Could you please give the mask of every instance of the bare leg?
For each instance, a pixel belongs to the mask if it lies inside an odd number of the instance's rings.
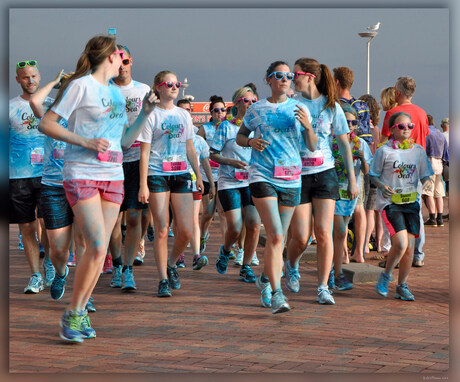
[[[192,193],[171,193],[171,202],[174,218],[173,218],[176,233],[174,243],[168,260],[169,266],[175,266],[179,257],[185,250],[192,237],[193,231],[193,211],[190,207],[193,203],[193,198]]]

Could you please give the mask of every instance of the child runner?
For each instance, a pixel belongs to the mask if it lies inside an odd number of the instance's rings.
[[[117,75],[123,58],[123,52],[117,49],[114,36],[96,36],[89,40],[79,60],[74,74],[60,86],[57,98],[40,123],[40,127],[46,135],[67,142],[64,158],[63,177],[63,185],[76,222],[85,237],[86,249],[76,268],[72,298],[62,317],[60,336],[64,340],[74,342],[82,342],[84,338],[94,338],[97,334],[92,327],[85,307],[101,273],[108,246],[109,239],[118,215],[123,196],[122,148],[131,146],[153,108],[156,98],[153,94],[144,100],[144,109],[132,126],[128,127],[123,94],[109,81]],[[62,117],[68,121],[68,131],[58,123]]]
[[[254,283],[256,279],[250,265],[257,246],[260,229],[260,217],[251,199],[248,178],[248,165],[250,161],[252,151],[250,147],[243,147],[236,144],[236,137],[247,109],[258,100],[250,87],[242,87],[234,92],[232,100],[237,111],[235,116],[217,124],[217,128],[211,146],[211,159],[220,164],[218,176],[218,189],[219,199],[226,216],[227,226],[223,244],[220,248],[216,264],[217,271],[221,274],[226,273],[232,245],[239,239],[244,225],[247,228],[244,242],[244,252],[239,277],[243,282]]]
[[[298,269],[299,261],[311,235],[311,216],[314,209],[314,227],[317,243],[317,256],[318,284],[316,301],[321,304],[336,304],[328,287],[327,282],[333,259],[332,236],[332,230],[335,202],[339,197],[338,181],[331,148],[331,137],[333,129],[337,140],[338,147],[348,174],[348,193],[351,200],[356,199],[358,192],[353,167],[353,161],[347,135],[349,131],[346,119],[342,109],[336,100],[336,87],[328,67],[310,58],[301,58],[296,61],[294,68],[295,78],[295,90],[302,93],[298,99],[304,107],[307,107],[313,118],[312,124],[314,133],[318,138],[317,150],[311,150],[308,146],[302,148],[302,187],[300,204],[296,208],[292,219],[291,230],[291,236],[287,249],[287,259],[285,269],[285,285],[291,292],[298,292],[300,275]]]
[[[181,84],[174,73],[169,71],[160,71],[154,78],[153,87],[160,101],[148,121],[138,139],[141,143],[139,202],[148,204],[153,217],[155,234],[154,243],[154,253],[160,279],[158,291],[158,297],[171,297],[171,289],[179,289],[181,285],[176,262],[192,238],[193,228],[193,209],[189,209],[193,202],[191,176],[188,166],[189,162],[197,178],[196,182],[197,190],[201,193],[203,189],[203,185],[193,141],[194,131],[191,116],[187,111],[173,104],[178,95]],[[174,244],[168,258],[169,206],[171,204],[176,233]]]
[[[396,288],[395,298],[407,301],[414,301],[414,297],[407,284],[407,280],[413,261],[415,241],[419,234],[420,228],[420,208],[421,190],[420,180],[424,185],[433,173],[431,165],[423,147],[415,143],[410,137],[414,125],[411,121],[410,115],[404,112],[399,112],[392,115],[389,120],[390,140],[377,149],[369,173],[378,188],[377,203],[378,210],[382,212],[384,222],[390,233],[392,241],[392,245],[387,257],[385,270],[380,274],[375,289],[377,293],[385,297],[388,295],[388,286],[392,276],[393,269],[399,262],[398,284]]]
[[[300,199],[300,176],[302,163],[300,156],[299,140],[302,135],[306,145],[310,150],[315,151],[317,140],[309,121],[311,117],[309,112],[301,106],[299,102],[287,97],[286,94],[289,90],[294,75],[287,64],[281,60],[271,63],[264,78],[271,89],[271,96],[254,104],[247,110],[237,137],[237,143],[243,147],[253,147],[249,171],[249,179],[251,196],[266,230],[267,239],[264,251],[264,271],[256,281],[258,287],[261,291],[261,302],[264,307],[271,307],[272,314],[288,311],[290,307],[281,288],[282,254],[286,235],[294,210]],[[254,130],[254,138],[247,137]]]

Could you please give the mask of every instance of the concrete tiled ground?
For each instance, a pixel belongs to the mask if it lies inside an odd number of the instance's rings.
[[[226,275],[218,275],[214,266],[220,240],[217,223],[213,222],[207,252],[211,264],[199,272],[191,270],[191,252],[186,253],[187,268],[180,270],[182,286],[171,298],[156,298],[158,279],[153,258],[153,244],[146,240],[147,255],[144,265],[134,268],[138,291],[129,295],[109,287],[110,275],[102,275],[93,294],[97,311],[90,315],[98,337],[75,346],[64,343],[58,337],[60,317],[70,298],[74,268],[70,272],[68,289],[61,301],[50,300],[48,289],[37,295],[25,295],[23,291],[29,276],[24,253],[17,250],[17,226],[10,225],[9,354],[9,372],[44,373],[67,372],[100,373],[196,373],[231,373],[240,372],[269,373],[419,373],[423,375],[447,375],[449,368],[449,223],[441,228],[427,228],[426,265],[422,268],[412,268],[409,284],[416,298],[413,303],[393,299],[393,282],[387,299],[375,294],[374,284],[356,284],[354,290],[334,293],[336,306],[320,306],[315,301],[316,263],[301,262],[301,290],[297,295],[286,291],[292,311],[277,316],[260,306],[259,293],[255,285],[238,281],[238,268],[230,267]],[[255,268],[257,275],[261,272],[263,261],[263,248],[258,248],[261,265]],[[368,260],[376,265],[378,261]]]

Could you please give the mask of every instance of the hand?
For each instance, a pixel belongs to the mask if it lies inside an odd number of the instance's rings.
[[[84,143],[82,146],[87,149],[103,153],[107,150],[109,146],[109,142],[107,139],[101,138],[95,138],[93,139],[85,139]]]
[[[297,109],[298,110],[295,110],[296,119],[300,122],[305,129],[307,129],[312,128],[310,123],[308,120],[308,115],[304,109],[298,105],[296,105]]]
[[[229,164],[234,167],[238,169],[245,170],[247,169],[248,164],[246,162],[238,160],[232,159],[231,159]]]
[[[204,190],[204,185],[201,176],[196,178],[196,187],[199,193],[202,195]],[[214,183],[211,183],[212,187],[214,187],[214,195],[215,193],[215,188]],[[210,193],[209,198],[212,199],[213,194],[212,194],[210,190]],[[209,189],[212,190],[212,188]]]
[[[213,200],[215,195],[216,195],[216,189],[214,184],[213,182],[211,183],[210,184],[209,199],[212,200]]]
[[[382,184],[379,185],[379,189],[381,190],[382,194],[385,198],[389,198],[394,194],[394,190],[389,186],[386,185],[382,183]]]
[[[138,201],[141,203],[145,204],[149,203],[149,195],[150,193],[147,185],[143,185],[145,186],[140,186],[138,194]]]
[[[357,198],[359,193],[358,188],[356,182],[356,180],[352,181],[349,180],[348,187],[347,191],[351,201]]]
[[[62,78],[64,74],[64,69],[61,69],[61,70],[58,74],[54,81],[54,84],[57,85],[60,83]]]
[[[262,152],[270,143],[266,141],[263,139],[263,135],[262,134],[257,138],[252,138],[249,142],[250,147],[260,152]]]
[[[159,101],[152,88],[145,96],[143,100],[143,109],[144,113],[148,115],[149,114],[155,109],[156,105],[161,101]]]

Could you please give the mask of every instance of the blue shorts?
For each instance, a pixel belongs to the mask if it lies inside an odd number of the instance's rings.
[[[167,192],[176,193],[192,193],[192,182],[190,173],[183,173],[185,174],[167,176],[155,175],[151,175],[147,177],[148,188],[151,193]]]
[[[392,204],[388,205],[383,209],[382,214],[383,219],[391,237],[395,234],[401,231],[406,230],[417,238],[419,237],[420,229],[420,206],[418,202],[402,204]]]
[[[50,186],[42,184],[41,193],[41,204],[43,209],[45,228],[49,230],[56,229],[68,226],[73,223],[73,212],[67,199],[64,187]]]
[[[335,168],[334,168],[313,174],[303,175],[302,176],[301,199],[300,204],[311,203],[313,198],[339,200],[339,184],[337,174]]]
[[[249,185],[250,192],[252,197],[257,198],[273,197],[277,197],[279,205],[284,206],[291,207],[295,207],[299,204],[300,200],[300,188],[285,188],[279,187],[267,182],[257,182],[251,183]]]
[[[135,209],[139,210],[148,208],[148,204],[143,204],[138,201],[139,185],[140,181],[139,166],[140,161],[135,161],[131,162],[123,162],[124,182],[124,187],[125,193],[122,205],[121,206],[120,211],[125,211],[128,209]]]
[[[251,195],[250,193],[249,186],[244,187],[230,189],[220,190],[219,189],[218,194],[219,200],[222,206],[224,213],[231,210],[236,209],[250,205],[254,205],[251,199]]]

